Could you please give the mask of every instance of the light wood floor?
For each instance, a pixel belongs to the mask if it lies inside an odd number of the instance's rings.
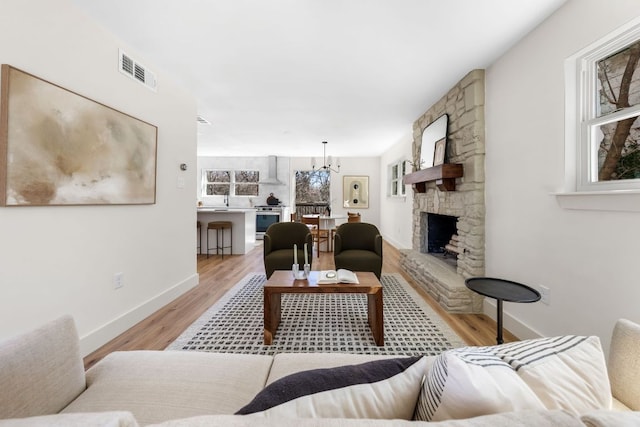
[[[197,265],[200,282],[197,286],[89,355],[84,359],[85,367],[89,368],[102,358],[113,351],[130,350],[162,350],[173,341],[191,324],[229,289],[247,274],[254,272],[265,272],[262,257],[262,245],[260,244],[246,255],[225,256],[223,261],[220,256],[199,256]],[[420,287],[399,268],[399,251],[385,242],[384,247],[383,273],[400,273],[451,327],[456,333],[470,345],[495,345],[496,324],[493,320],[483,314],[451,314],[446,312]],[[314,255],[312,266],[313,270],[334,269],[333,254],[322,252],[319,258]],[[505,343],[517,340],[510,332],[504,331]]]

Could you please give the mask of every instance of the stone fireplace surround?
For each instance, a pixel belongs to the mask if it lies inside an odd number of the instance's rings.
[[[440,191],[433,182],[426,183],[426,193],[413,192],[413,229],[412,250],[401,250],[400,262],[403,269],[447,311],[467,313],[482,312],[482,297],[468,290],[463,282],[467,277],[484,276],[485,260],[484,246],[485,240],[484,219],[485,213],[484,186],[485,129],[484,124],[484,70],[473,70],[468,74],[413,124],[413,160],[416,165],[420,155],[422,130],[445,112],[449,117],[447,140],[446,163],[463,163],[464,177],[456,179],[456,191]],[[457,256],[457,266],[453,266],[438,257],[424,253],[424,232],[420,229],[426,221],[422,219],[424,212],[458,217],[457,231],[460,246],[465,251]]]

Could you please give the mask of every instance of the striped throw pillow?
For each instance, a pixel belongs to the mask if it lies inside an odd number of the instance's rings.
[[[425,379],[414,416],[415,420],[432,421],[464,418],[501,412],[530,409],[562,409],[577,415],[593,410],[611,408],[611,394],[603,352],[598,338],[571,335],[530,340],[489,347],[468,347],[447,351],[439,356]]]

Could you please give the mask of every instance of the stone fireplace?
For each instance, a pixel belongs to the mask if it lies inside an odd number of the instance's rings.
[[[413,202],[413,237],[412,250],[401,250],[401,264],[405,271],[445,309],[451,312],[482,312],[482,297],[468,290],[464,283],[465,278],[484,275],[485,260],[484,253],[484,217],[485,213],[484,198],[484,159],[485,147],[484,124],[484,70],[474,70],[465,77],[413,124],[413,162],[417,163],[420,153],[422,130],[445,112],[449,117],[446,158],[448,163],[463,164],[463,177],[455,179],[455,191],[441,191],[433,181],[425,183],[422,192],[414,191]],[[443,249],[450,243],[455,243],[447,250]],[[455,234],[455,242],[450,242]]]

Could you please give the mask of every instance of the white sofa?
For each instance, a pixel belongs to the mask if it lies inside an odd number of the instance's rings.
[[[561,410],[514,411],[465,419],[429,423],[421,421],[323,418],[263,418],[250,415],[233,415],[269,384],[292,373],[318,368],[327,368],[378,360],[384,357],[347,354],[279,354],[274,357],[268,356],[171,351],[145,351],[113,352],[85,373],[79,347],[78,335],[72,318],[66,315],[35,330],[0,343],[0,426],[105,426],[131,426],[161,424],[165,426],[294,426],[298,427],[317,426],[355,427],[360,426],[586,426],[640,426],[640,402],[640,326],[621,319],[614,329],[608,367],[614,410],[601,410],[578,415]]]

